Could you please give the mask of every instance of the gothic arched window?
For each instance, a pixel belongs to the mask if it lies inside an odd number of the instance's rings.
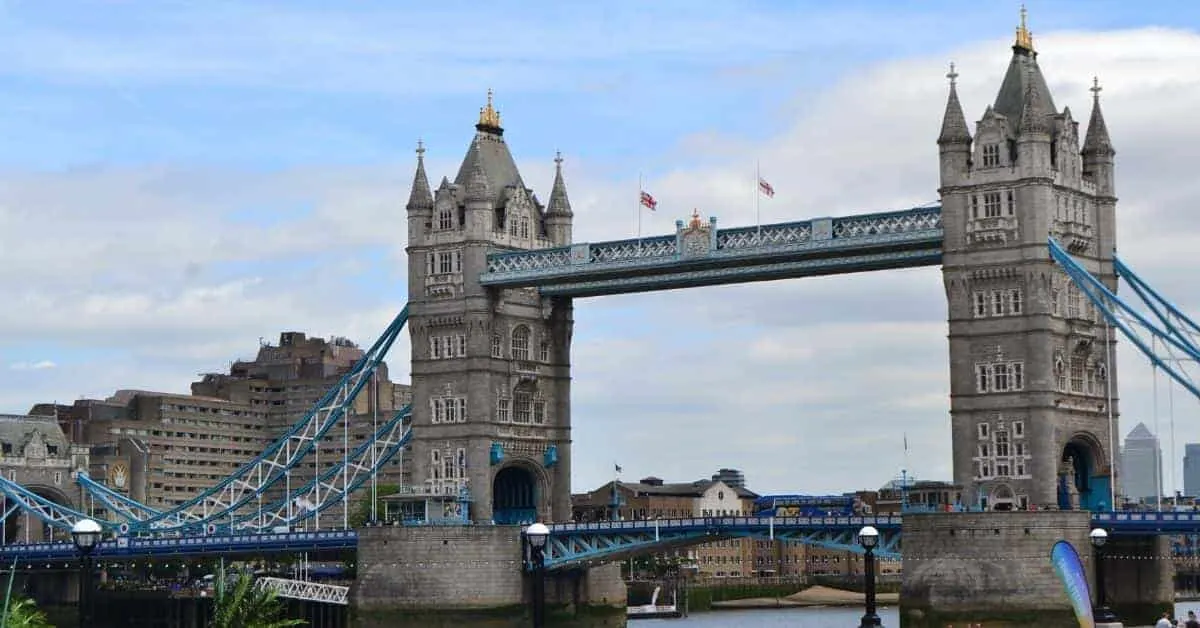
[[[525,216],[520,216],[520,238],[530,238],[530,221],[529,217]]]
[[[530,330],[527,326],[521,325],[514,329],[512,334],[511,349],[512,359],[526,361],[530,360],[530,338],[531,334]]]
[[[438,218],[438,230],[448,230],[453,228],[453,212],[451,208],[444,208],[439,211]]]
[[[502,357],[502,336],[498,333],[492,334],[491,345],[491,357],[498,358]]]
[[[1054,371],[1056,383],[1056,389],[1065,392],[1068,386],[1067,377],[1067,368],[1062,356],[1060,355],[1056,355],[1054,361]]]

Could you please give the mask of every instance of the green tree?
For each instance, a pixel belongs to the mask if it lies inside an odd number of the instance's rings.
[[[35,602],[29,599],[13,597],[10,601],[6,615],[0,621],[0,626],[7,628],[53,628],[42,611],[37,608]]]
[[[358,502],[355,506],[349,517],[349,524],[351,528],[359,528],[363,527],[370,517],[371,511],[371,501],[368,488],[364,491],[368,493],[367,498]],[[399,486],[392,484],[379,484],[376,488],[376,508],[379,518],[383,517],[384,508],[382,498],[399,492]]]
[[[305,625],[305,621],[298,619],[287,619],[282,617],[286,609],[275,591],[257,585],[252,574],[240,573],[232,582],[228,582],[224,573],[217,576],[213,618],[209,624],[209,628],[282,628]]]

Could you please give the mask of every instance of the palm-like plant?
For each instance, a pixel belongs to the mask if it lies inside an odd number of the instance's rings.
[[[209,628],[285,628],[304,625],[305,621],[297,619],[287,619],[282,617],[285,610],[275,591],[256,585],[254,576],[247,574],[240,574],[231,582],[227,582],[223,572],[217,579],[213,618],[209,624]]]
[[[4,617],[0,618],[0,626],[7,628],[53,628],[42,611],[37,608],[35,603],[31,599],[14,597],[10,601],[7,612]]]

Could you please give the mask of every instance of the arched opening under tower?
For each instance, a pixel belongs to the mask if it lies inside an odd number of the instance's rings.
[[[1002,484],[995,487],[992,491],[989,501],[992,510],[999,511],[1010,511],[1015,509],[1015,496],[1013,490],[1007,485]]]
[[[70,540],[69,531],[55,528],[33,514],[16,507],[3,521],[3,540],[5,544],[16,543],[33,543],[60,540]],[[64,492],[57,488],[37,485],[26,485],[26,489],[43,498],[60,505],[74,509],[74,505]],[[8,512],[13,505],[6,500],[0,503],[0,517]]]
[[[1100,457],[1098,445],[1083,435],[1077,435],[1067,442],[1063,449],[1058,468],[1058,507],[1064,510],[1083,510],[1100,511],[1109,509],[1109,478],[1096,475],[1101,466],[1098,462]]]
[[[498,471],[493,481],[493,521],[497,524],[527,524],[537,521],[537,482],[533,472],[521,466],[512,465]]]

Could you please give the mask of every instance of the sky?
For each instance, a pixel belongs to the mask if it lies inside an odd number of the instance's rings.
[[[488,89],[494,89],[509,143],[527,183],[548,199],[555,151],[562,150],[578,242],[632,237],[637,229],[637,180],[659,199],[659,211],[641,215],[643,234],[667,233],[695,208],[729,226],[755,222],[755,163],[778,193],[759,207],[764,223],[901,208],[937,200],[937,135],[946,98],[948,62],[958,65],[960,97],[971,122],[993,101],[1009,59],[1018,3],[736,0],[697,7],[690,1],[432,3],[184,0],[0,0],[0,391],[0,412],[25,413],[34,403],[105,397],[124,388],[185,392],[198,373],[223,370],[287,329],[372,343],[405,301],[405,215],[417,139],[425,141],[430,177],[454,176]],[[740,468],[755,491],[822,493],[878,487],[906,470],[922,479],[951,479],[945,295],[935,268],[578,300],[573,353],[573,485],[582,492],[608,481],[619,463],[627,480],[653,475],[675,482],[706,478],[722,466]],[[1192,290],[1200,245],[1200,178],[1194,175],[1200,104],[1200,4],[1029,1],[1029,23],[1056,103],[1087,124],[1092,76],[1099,75],[1105,116],[1116,148],[1120,254],[1140,275],[1190,313],[1200,309]],[[1119,353],[1122,434],[1142,420],[1169,444],[1167,486],[1183,486],[1178,464],[1185,442],[1200,442],[1198,404],[1125,343]],[[407,338],[388,358],[394,378],[407,381]]]

